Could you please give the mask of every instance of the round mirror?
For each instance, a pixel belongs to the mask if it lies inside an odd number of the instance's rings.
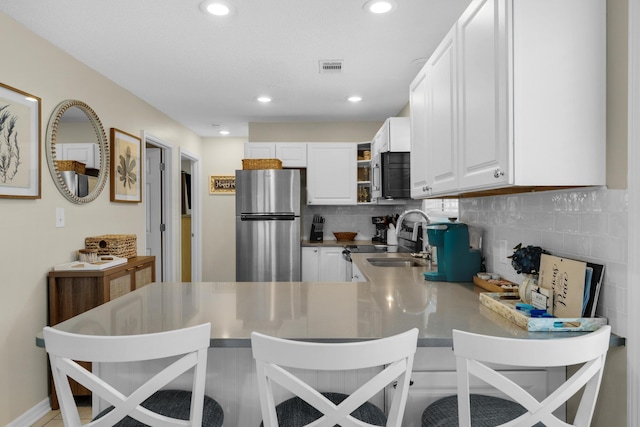
[[[105,132],[97,115],[87,104],[77,100],[64,100],[54,109],[48,124],[46,139],[46,153],[50,172],[55,183],[60,192],[69,200],[79,204],[91,202],[96,199],[104,187],[108,177],[109,148]]]

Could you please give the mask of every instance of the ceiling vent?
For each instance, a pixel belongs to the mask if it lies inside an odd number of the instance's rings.
[[[320,74],[329,73],[342,73],[343,61],[341,60],[320,60],[319,63],[319,70]]]

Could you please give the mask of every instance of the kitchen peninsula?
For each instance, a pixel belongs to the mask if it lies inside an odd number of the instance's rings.
[[[404,426],[417,425],[417,413],[430,402],[443,395],[455,393],[455,363],[451,352],[452,330],[457,329],[499,336],[530,338],[552,338],[556,333],[543,332],[529,333],[478,303],[480,290],[469,283],[427,282],[422,275],[430,267],[374,267],[365,260],[373,256],[408,258],[409,254],[396,253],[383,255],[353,254],[353,261],[369,282],[285,282],[269,283],[249,282],[191,283],[153,283],[59,324],[54,328],[71,332],[98,335],[117,335],[159,332],[207,322],[212,324],[208,367],[207,392],[225,407],[225,425],[259,425],[260,415],[254,367],[250,349],[250,333],[255,331],[286,338],[340,342],[386,337],[414,327],[419,329],[418,351],[414,365],[413,384],[409,398]],[[527,383],[542,393],[564,378],[564,369],[513,371],[514,380]],[[362,376],[327,379],[327,385],[342,387],[348,392],[353,382],[362,381]],[[138,376],[144,377],[148,365],[141,364],[126,369],[125,380]],[[119,375],[118,368],[97,367],[102,375]],[[384,399],[380,397],[379,405],[384,405]],[[94,401],[94,409],[102,404]]]

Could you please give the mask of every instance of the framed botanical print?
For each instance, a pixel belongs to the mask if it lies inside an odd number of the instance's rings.
[[[111,142],[110,149],[111,156],[110,183],[111,185],[110,200],[114,202],[134,203],[138,203],[142,201],[142,171],[141,140],[140,138],[122,131],[115,128],[110,128],[110,138]]]
[[[0,198],[16,198],[39,199],[41,195],[41,99],[22,91],[0,83]]]

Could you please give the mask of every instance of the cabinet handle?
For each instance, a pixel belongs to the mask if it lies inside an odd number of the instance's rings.
[[[132,271],[136,268],[134,267],[129,267],[131,268],[127,268],[126,271]]]
[[[136,268],[136,269],[140,269],[140,268],[144,267],[144,264],[139,264],[141,265],[137,265]]]
[[[429,192],[431,191],[431,187],[429,186],[424,186],[422,189],[422,191]]]
[[[497,178],[501,178],[499,177],[504,176],[504,171],[503,171],[499,169],[495,169],[494,172],[494,177]]]
[[[409,386],[412,386],[414,384],[413,380],[410,379],[409,384]],[[393,387],[394,389],[397,388],[397,381],[393,383]]]

